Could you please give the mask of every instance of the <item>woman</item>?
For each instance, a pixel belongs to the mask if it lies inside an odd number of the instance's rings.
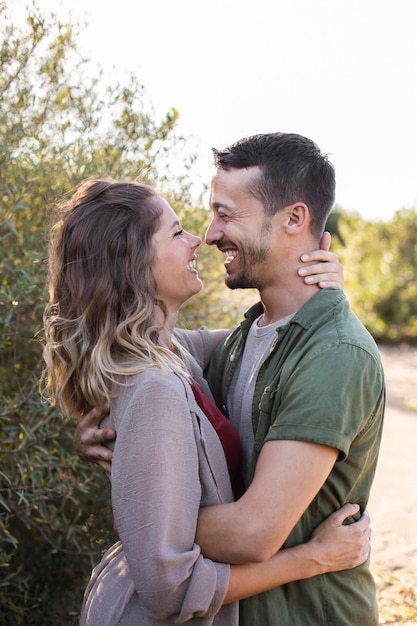
[[[292,580],[355,566],[367,559],[370,529],[366,517],[348,527],[341,527],[342,520],[358,511],[357,505],[347,505],[318,528],[310,542],[279,553],[265,563],[230,565],[206,560],[194,540],[199,507],[233,501],[231,478],[237,498],[241,490],[239,475],[240,457],[234,453],[240,444],[232,426],[204,396],[189,374],[190,356],[173,334],[179,308],[203,287],[196,270],[196,251],[202,240],[184,231],[169,204],[147,185],[127,182],[91,181],[80,186],[68,204],[66,212],[56,229],[51,251],[50,302],[46,312],[46,344],[44,353],[48,374],[47,386],[50,399],[66,416],[81,416],[93,407],[112,402],[107,424],[118,431],[112,466],[112,507],[120,541],[110,548],[93,572],[84,600],[80,624],[91,626],[182,623],[232,626],[238,623],[237,600]]]

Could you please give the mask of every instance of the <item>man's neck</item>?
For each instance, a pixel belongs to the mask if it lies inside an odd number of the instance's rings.
[[[316,285],[307,285],[301,282],[297,285],[268,287],[259,291],[264,310],[262,318],[259,322],[259,326],[265,326],[271,324],[297,312],[301,307],[320,290]]]

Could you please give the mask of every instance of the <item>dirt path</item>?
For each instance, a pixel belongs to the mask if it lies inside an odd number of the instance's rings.
[[[387,404],[384,431],[379,462],[368,508],[372,518],[372,562],[379,588],[381,624],[417,624],[417,524],[415,516],[417,509],[417,348],[380,346],[387,384]]]
[[[417,575],[417,524],[414,516],[417,511],[417,349],[407,349],[380,347],[387,383],[387,408],[380,457],[369,506],[372,518],[373,538],[373,562],[380,563],[413,566]]]

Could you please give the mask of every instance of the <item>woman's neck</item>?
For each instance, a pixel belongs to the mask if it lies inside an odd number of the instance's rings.
[[[169,312],[165,319],[162,311],[158,306],[156,318],[156,321],[160,323],[162,328],[159,333],[159,344],[167,348],[171,346],[172,341],[172,337],[175,326],[177,320],[178,312]]]

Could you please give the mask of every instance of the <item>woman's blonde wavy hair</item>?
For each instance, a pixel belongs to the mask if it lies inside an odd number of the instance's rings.
[[[126,384],[126,378],[150,368],[158,368],[163,371],[173,370],[184,376],[188,376],[185,353],[173,338],[174,350],[167,349],[157,343],[161,326],[156,324],[156,306],[166,313],[163,302],[157,300],[156,285],[152,270],[154,255],[152,237],[159,227],[161,210],[157,203],[158,195],[150,186],[134,182],[92,180],[82,184],[69,201],[59,208],[64,213],[52,231],[50,254],[49,302],[45,311],[45,344],[43,354],[46,365],[43,394],[67,417],[77,417],[94,407],[109,403],[114,394],[116,383]]]

